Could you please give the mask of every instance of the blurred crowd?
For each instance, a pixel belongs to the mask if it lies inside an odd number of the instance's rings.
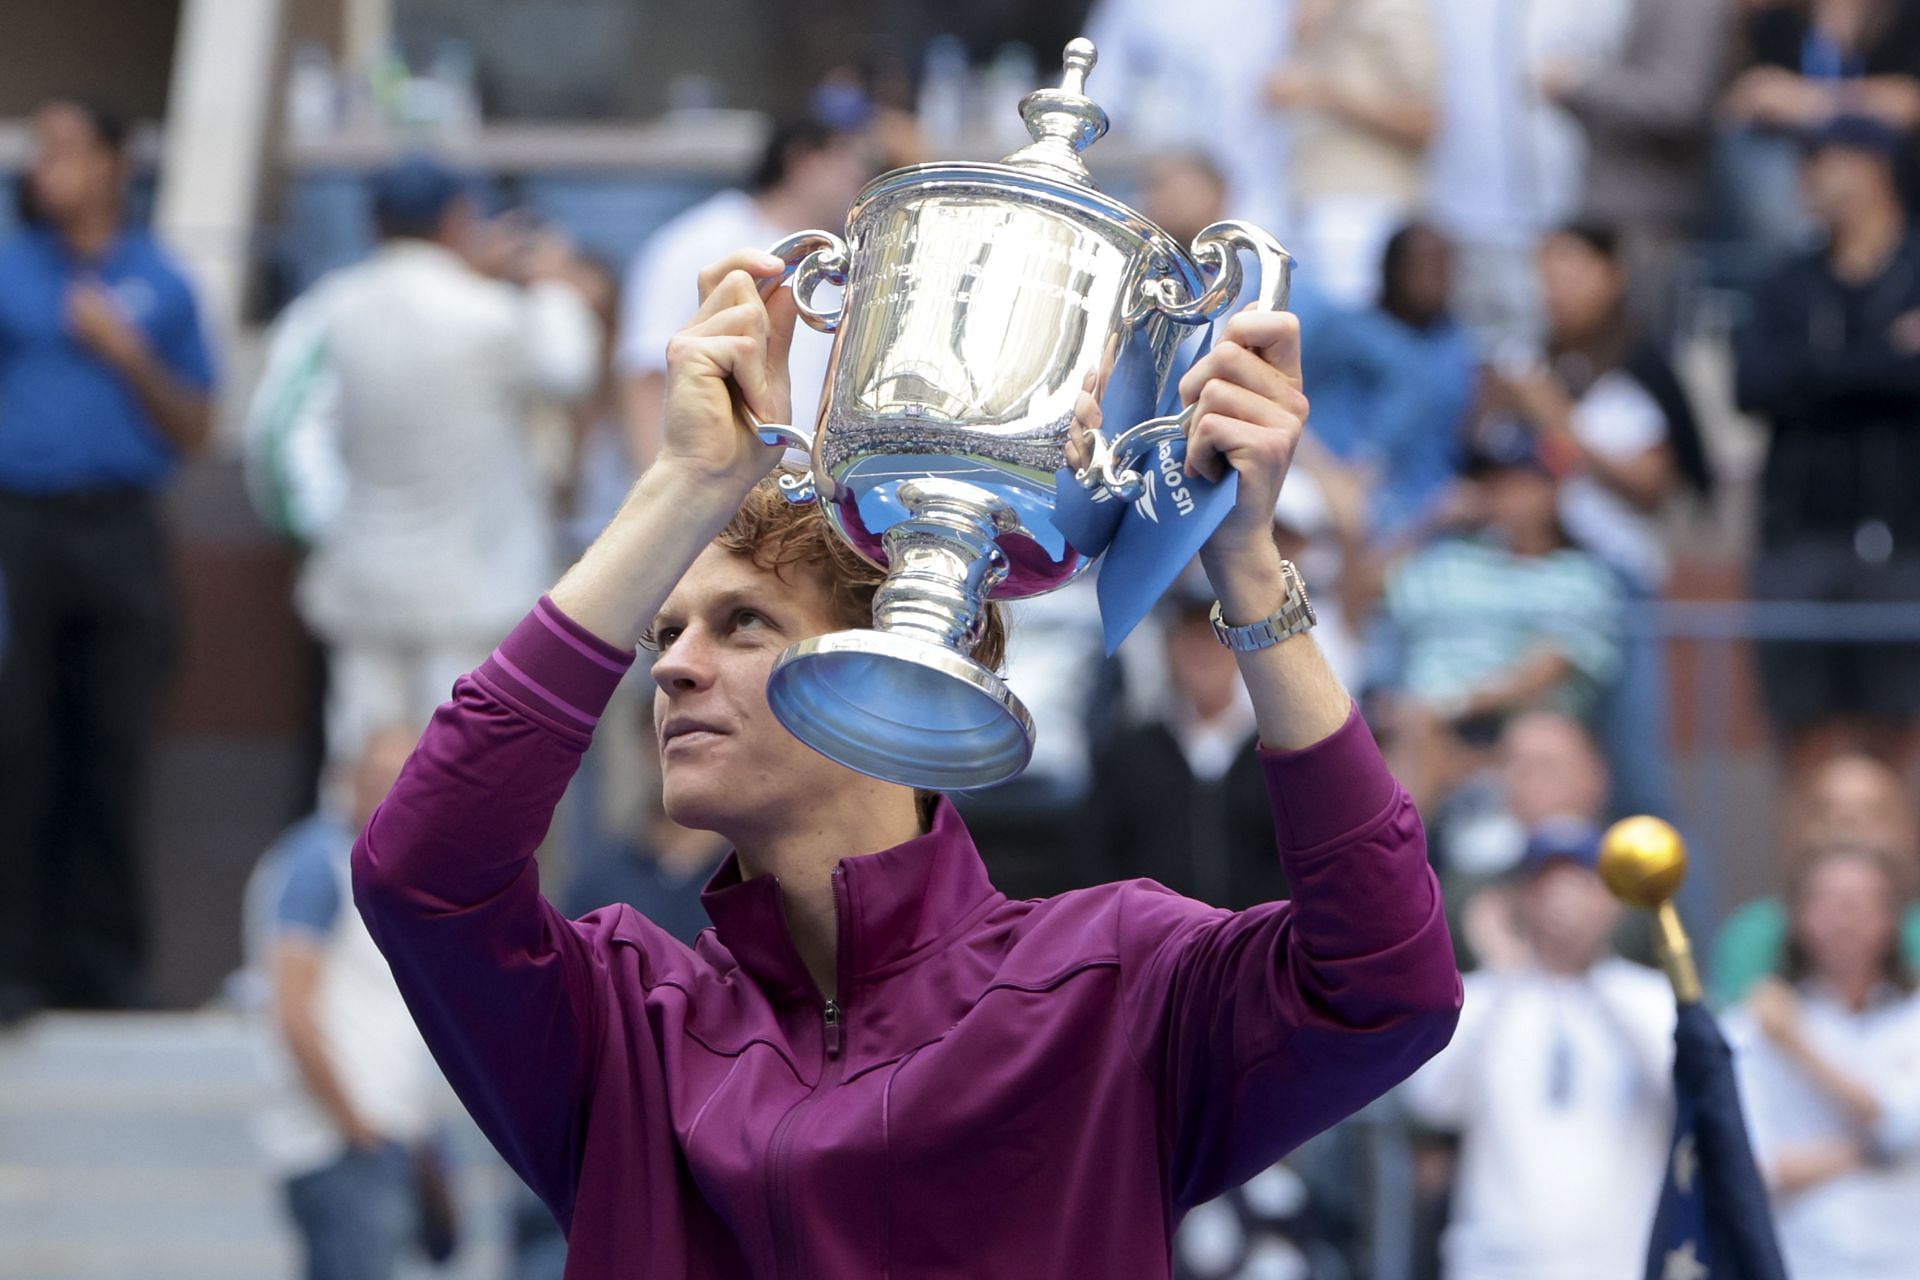
[[[1089,89],[1143,163],[1114,188],[1182,242],[1229,214],[1271,227],[1295,254],[1312,422],[1274,517],[1320,608],[1319,636],[1423,810],[1470,984],[1456,1041],[1402,1091],[1192,1218],[1178,1245],[1183,1276],[1613,1280],[1638,1273],[1670,1134],[1671,995],[1594,873],[1600,828],[1625,812],[1679,818],[1659,605],[1684,554],[1672,531],[1716,493],[1715,414],[1736,403],[1767,436],[1748,566],[1753,599],[1799,605],[1920,601],[1920,0],[1101,0],[1088,20],[1101,57]],[[420,1050],[346,898],[346,851],[413,733],[611,515],[658,442],[668,336],[691,315],[701,265],[812,226],[837,227],[864,181],[927,150],[914,116],[839,73],[807,116],[776,125],[753,172],[660,228],[630,263],[594,261],[555,226],[479,212],[474,176],[420,154],[375,179],[376,251],[317,283],[276,318],[245,426],[248,485],[261,516],[303,551],[294,605],[328,657],[320,808],[270,851],[248,895],[249,956],[265,980],[284,1096],[264,1127],[318,1276],[384,1276],[411,1239],[449,1246]],[[133,814],[175,633],[154,496],[205,438],[214,374],[184,277],[122,214],[124,131],[83,103],[51,102],[35,116],[29,227],[0,251],[0,1026],[45,1006],[137,1005],[144,945]],[[1908,960],[1920,955],[1920,833],[1912,802],[1920,639],[1847,642],[1813,633],[1759,644],[1761,690],[1782,758],[1780,846],[1743,854],[1776,866],[1779,894],[1741,907],[1716,934],[1710,976],[1732,1019],[1751,1123],[1794,1274],[1838,1279],[1910,1276],[1920,1237],[1920,1009]],[[1088,583],[1015,606],[1008,677],[1040,726],[1035,765],[1015,783],[961,802],[998,886],[1017,897],[1138,875],[1231,909],[1283,896],[1244,689],[1210,629],[1205,582],[1189,575],[1111,659]],[[722,850],[658,811],[643,680],[606,721],[545,857],[551,892],[571,911],[626,900],[687,938],[704,926],[697,893]],[[1721,387],[1678,373],[1709,294],[1737,300]],[[802,328],[792,346],[794,421],[817,414],[831,340]],[[559,1246],[536,1204],[524,1217],[523,1276],[552,1275]]]

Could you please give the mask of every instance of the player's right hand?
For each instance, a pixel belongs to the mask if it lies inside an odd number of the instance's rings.
[[[790,291],[776,288],[768,299],[761,292],[779,280],[785,267],[780,258],[758,251],[739,251],[704,269],[699,277],[700,307],[691,321],[668,343],[666,403],[662,444],[656,464],[686,470],[691,481],[719,490],[716,495],[739,500],[782,459],[783,447],[764,444],[735,413],[734,387],[747,407],[765,423],[787,423],[791,418],[787,357],[797,313]]]

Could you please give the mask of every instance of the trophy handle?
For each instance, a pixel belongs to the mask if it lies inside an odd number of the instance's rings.
[[[770,248],[769,252],[787,264],[780,282],[790,282],[800,316],[810,327],[825,333],[835,332],[841,320],[844,308],[838,306],[827,312],[812,304],[812,294],[822,282],[842,288],[846,286],[850,255],[849,248],[839,236],[823,230],[808,230],[787,237]]]
[[[1194,239],[1191,251],[1205,273],[1213,278],[1210,285],[1197,297],[1186,299],[1176,278],[1161,276],[1147,284],[1150,302],[1163,314],[1180,324],[1200,324],[1217,318],[1239,296],[1245,280],[1238,253],[1243,250],[1254,257],[1258,300],[1263,309],[1284,310],[1289,302],[1293,259],[1274,237],[1253,224],[1238,220],[1224,220],[1205,227]]]
[[[1110,441],[1097,429],[1090,432],[1090,461],[1074,474],[1082,487],[1129,503],[1138,499],[1145,487],[1138,465],[1151,452],[1164,442],[1186,436],[1194,414],[1194,406],[1188,406],[1177,414],[1149,419],[1126,429]]]
[[[1252,224],[1237,220],[1226,220],[1209,225],[1195,237],[1191,252],[1212,281],[1197,297],[1185,298],[1178,280],[1162,276],[1147,283],[1148,298],[1156,309],[1177,323],[1195,325],[1217,319],[1239,295],[1245,282],[1239,254],[1242,250],[1253,256],[1258,303],[1266,310],[1284,310],[1289,300],[1293,259],[1274,237]],[[1193,405],[1177,414],[1145,420],[1109,440],[1097,429],[1091,433],[1089,462],[1075,476],[1086,489],[1103,491],[1122,501],[1134,502],[1145,488],[1137,463],[1163,442],[1186,435],[1193,417]]]
[[[792,235],[772,246],[769,252],[785,262],[785,269],[772,288],[791,282],[798,312],[810,327],[829,334],[837,328],[844,309],[822,310],[812,305],[812,294],[822,281],[844,288],[849,251],[843,240],[828,231],[810,230]],[[736,413],[764,443],[812,453],[812,440],[808,432],[793,424],[765,423],[747,406],[736,385],[732,389]],[[781,493],[790,504],[803,505],[817,500],[817,489],[811,472],[787,472],[779,478]]]

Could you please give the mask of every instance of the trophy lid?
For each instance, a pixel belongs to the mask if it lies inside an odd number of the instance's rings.
[[[1109,119],[1105,111],[1084,93],[1086,80],[1098,57],[1094,43],[1083,36],[1068,42],[1064,52],[1064,74],[1059,88],[1034,91],[1021,101],[1020,112],[1033,142],[1006,157],[1003,163],[1091,187],[1093,178],[1080,154],[1109,130]]]

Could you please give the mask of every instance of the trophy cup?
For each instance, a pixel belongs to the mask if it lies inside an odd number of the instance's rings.
[[[1080,436],[1089,461],[1068,479],[1099,499],[1133,502],[1144,488],[1138,464],[1165,440],[1184,435],[1192,412],[1154,417],[1189,364],[1179,358],[1185,336],[1226,311],[1246,284],[1240,252],[1254,258],[1253,287],[1265,307],[1285,307],[1292,259],[1271,236],[1242,221],[1216,222],[1185,247],[1143,216],[1095,188],[1080,153],[1108,130],[1107,114],[1083,92],[1096,55],[1090,40],[1067,45],[1062,85],[1029,94],[1019,107],[1033,142],[996,163],[934,163],[895,169],[866,185],[848,214],[846,239],[825,231],[805,231],[776,245],[804,322],[835,337],[819,418],[812,432],[747,420],[766,440],[807,450],[811,472],[781,479],[789,501],[818,501],[840,536],[888,571],[874,598],[872,628],[831,633],[790,646],[771,673],[767,692],[772,711],[794,735],[835,761],[876,777],[931,790],[982,789],[1018,775],[1032,755],[1032,718],[1000,677],[971,658],[989,600],[1013,600],[1058,589],[1091,566],[1055,524],[1068,439]],[[813,297],[823,282],[843,290],[838,307],[818,307]],[[1124,430],[1089,429],[1082,396],[1098,404],[1098,421]]]

